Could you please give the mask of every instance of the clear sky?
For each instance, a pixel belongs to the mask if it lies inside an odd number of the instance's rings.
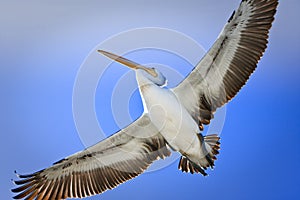
[[[177,31],[190,37],[205,49],[209,49],[234,9],[238,6],[240,0],[212,0],[190,1],[152,1],[147,3],[142,1],[95,1],[74,1],[0,1],[0,65],[1,69],[0,78],[0,122],[1,132],[0,199],[10,199],[12,195],[10,189],[14,186],[10,179],[15,178],[14,169],[21,173],[30,173],[49,166],[54,162],[86,147],[82,132],[77,130],[73,115],[73,89],[84,60],[95,47],[115,35],[135,28],[158,27]],[[137,178],[101,195],[101,200],[122,198],[131,199],[231,199],[294,199],[298,197],[300,181],[300,138],[299,117],[300,109],[297,105],[300,101],[299,66],[300,56],[300,33],[299,18],[300,2],[296,0],[285,0],[280,2],[274,25],[271,31],[269,47],[258,68],[236,98],[227,105],[225,123],[221,134],[222,140],[221,151],[213,171],[208,170],[209,176],[184,174],[177,170],[177,161],[161,169],[146,173]],[[95,96],[95,114],[105,135],[109,135],[119,129],[111,108],[114,85],[129,70],[114,63],[105,73],[97,86]],[[128,56],[142,63],[159,63],[185,76],[192,67],[187,61],[160,51],[138,51]],[[142,112],[141,101],[136,91],[128,102],[123,103],[129,106],[130,115],[135,118]],[[135,42],[131,40],[120,42],[109,48],[117,50],[122,45]],[[92,139],[94,143],[101,139],[100,134]],[[186,55],[194,52],[186,48]],[[98,195],[87,199],[99,199]],[[119,98],[120,103],[126,99]],[[130,80],[134,83],[134,77]]]

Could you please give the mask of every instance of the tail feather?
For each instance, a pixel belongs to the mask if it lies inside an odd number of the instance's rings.
[[[207,153],[205,157],[206,158],[200,159],[200,165],[203,167],[209,167],[213,168],[214,166],[214,161],[217,160],[216,154],[217,155],[219,154],[220,146],[220,141],[219,143],[220,137],[216,134],[211,134],[213,135],[208,135],[203,137],[203,151]]]
[[[206,167],[205,169],[199,166],[191,161],[186,157],[185,156],[181,156],[178,167],[180,171],[181,170],[183,172],[194,174],[195,173],[200,173],[205,176],[208,174],[205,171]]]
[[[182,172],[185,172],[193,174],[194,173],[200,173],[205,176],[208,174],[205,171],[208,167],[213,168],[214,166],[214,161],[218,159],[217,158],[216,155],[219,154],[220,146],[220,141],[219,143],[220,138],[217,134],[209,135],[203,137],[200,133],[199,135],[199,139],[202,145],[202,152],[206,153],[205,157],[201,158],[197,164],[189,159],[188,156],[181,156],[178,167]]]
[[[220,141],[219,143],[220,137],[216,134],[212,134],[214,135],[210,135],[204,136],[204,141],[207,146],[208,145],[209,148],[208,149],[206,145],[206,148],[208,150],[209,154],[211,157],[216,157],[214,156],[219,154],[220,146]]]

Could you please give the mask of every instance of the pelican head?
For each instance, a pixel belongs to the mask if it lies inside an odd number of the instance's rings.
[[[139,64],[133,61],[129,60],[125,58],[109,52],[102,50],[98,50],[98,52],[108,57],[109,58],[118,62],[136,71],[141,71],[142,74],[148,79],[152,82],[159,86],[163,86],[166,85],[166,81],[167,81],[165,77],[161,72],[154,68],[149,68]]]

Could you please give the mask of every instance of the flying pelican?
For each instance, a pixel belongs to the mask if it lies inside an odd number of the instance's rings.
[[[242,0],[237,10],[233,13],[212,47],[184,80],[177,87],[170,89],[165,88],[166,78],[156,68],[148,68],[120,56],[102,50],[98,52],[134,70],[143,102],[144,112],[138,119],[125,128],[97,144],[63,159],[55,163],[50,167],[29,175],[17,175],[21,179],[13,182],[19,187],[11,190],[17,194],[14,199],[53,199],[80,198],[99,194],[141,174],[151,163],[160,158],[165,158],[171,154],[171,150],[180,152],[182,156],[179,162],[179,169],[185,172],[206,174],[206,168],[213,168],[220,145],[218,134],[202,136],[203,126],[209,124],[213,117],[216,110],[233,98],[245,83],[255,69],[267,46],[269,30],[272,24],[279,0]]]

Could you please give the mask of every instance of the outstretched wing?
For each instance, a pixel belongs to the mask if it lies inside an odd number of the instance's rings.
[[[248,79],[255,69],[267,46],[269,30],[272,24],[278,3],[278,0],[242,0],[238,9],[234,12],[230,18],[212,47],[183,82],[182,82],[173,90],[180,100],[191,114],[193,115],[195,120],[199,120],[199,126],[203,129],[202,124],[209,124],[216,109],[226,103],[235,96]]]
[[[85,150],[56,162],[53,166],[29,175],[18,175],[22,179],[14,182],[20,187],[11,190],[19,194],[13,198],[17,199],[44,199],[42,200],[52,199],[79,198],[99,194],[141,174],[151,163],[159,158],[163,158],[171,154],[167,147],[164,138],[160,135],[158,131],[151,122],[147,114],[144,115],[124,129],[118,132],[112,136]]]

